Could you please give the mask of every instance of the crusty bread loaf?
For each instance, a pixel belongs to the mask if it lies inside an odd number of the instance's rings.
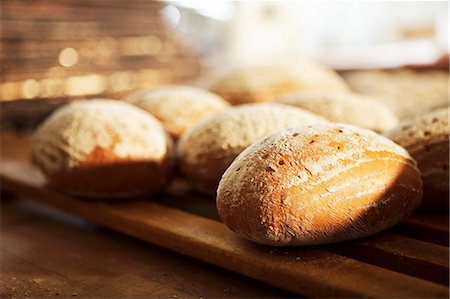
[[[378,132],[382,132],[393,128],[398,124],[398,120],[394,113],[387,107],[383,104],[375,100],[368,96],[353,93],[333,92],[302,92],[290,94],[282,97],[278,100],[281,103],[291,105],[308,110],[321,116],[333,122],[346,123],[370,129]]]
[[[41,124],[33,136],[32,151],[32,158],[47,177],[50,184],[67,193],[86,197],[109,198],[134,196],[158,192],[166,185],[173,166],[173,156],[172,141],[158,121],[146,112],[130,104],[106,99],[95,100],[74,102],[59,109]]]
[[[384,134],[405,148],[410,154],[418,162],[418,166],[422,173],[425,189],[421,208],[426,209],[440,210],[444,212],[448,211],[449,204],[448,200],[449,190],[449,116],[450,108],[442,108],[426,114],[420,115],[404,122],[394,129]]]
[[[237,155],[249,145],[279,130],[290,127],[325,122],[325,120],[311,113],[297,108],[275,103],[267,103],[265,104],[249,104],[231,108],[223,112],[204,120],[186,132],[181,138],[177,146],[181,172],[186,178],[201,191],[208,193],[214,193],[221,176]]]
[[[257,65],[247,66],[230,72],[209,83],[209,89],[218,94],[234,105],[246,103],[250,103],[272,101],[285,94],[295,91],[310,91],[314,90],[327,91],[347,91],[348,89],[343,80],[338,74],[331,70],[324,67],[310,64],[286,66],[288,65]]]
[[[200,120],[206,117],[221,111],[229,107],[229,103],[217,95],[202,89],[194,87],[182,85],[167,85],[137,92],[127,97],[126,100],[147,111],[161,121],[165,129],[176,139],[180,137],[185,130],[191,127]]]
[[[240,236],[258,243],[277,246],[290,245],[304,245],[336,242],[366,236],[383,230],[401,221],[405,216],[410,215],[419,204],[422,193],[422,183],[420,173],[414,161],[405,150],[388,139],[369,130],[348,125],[332,124],[324,124],[305,127],[298,127],[282,131],[254,144],[241,153],[223,175],[217,191],[217,206],[220,217],[227,226]]]

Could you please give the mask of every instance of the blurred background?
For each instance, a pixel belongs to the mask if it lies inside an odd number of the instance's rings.
[[[424,86],[429,86],[440,98],[448,89],[448,1],[351,2],[341,1],[216,1],[78,0],[1,0],[0,102],[2,126],[31,127],[56,107],[73,99],[100,97],[120,98],[133,90],[169,83],[191,82],[206,72],[234,65],[287,61],[307,57],[337,70],[346,78],[352,88],[360,92],[378,93],[366,82],[376,80],[391,82],[389,70],[403,71],[394,73],[403,85],[403,90],[394,91],[384,88],[381,92],[410,97],[405,91],[416,85],[415,96],[431,96]],[[388,74],[380,77],[380,69]]]
[[[173,1],[163,11],[165,18],[177,32],[192,44],[197,46],[196,50],[214,66],[226,61],[239,63],[257,60],[266,60],[275,57],[290,57],[301,54],[339,69],[397,67],[407,64],[432,64],[442,56],[448,54],[448,2],[414,1],[388,2],[382,1],[349,1],[243,1],[239,2],[229,1]]]

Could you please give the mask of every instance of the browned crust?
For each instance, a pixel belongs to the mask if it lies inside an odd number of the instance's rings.
[[[428,144],[420,153],[411,152],[412,156],[416,157],[419,169],[421,170],[425,187],[424,192],[424,197],[420,208],[424,210],[431,210],[443,212],[448,212],[449,206],[449,179],[450,181],[449,172],[449,145],[448,141],[441,141],[443,142],[432,143]]]
[[[168,155],[159,160],[145,160],[125,159],[117,157],[112,150],[98,147],[87,156],[80,164],[62,172],[50,173],[45,173],[51,185],[69,194],[83,197],[108,199],[109,198],[116,198],[133,197],[141,195],[147,195],[159,192],[166,186],[171,176],[174,165],[172,151],[172,145],[168,143],[167,148]]]
[[[221,177],[226,169],[243,150],[254,142],[267,136],[274,132],[290,127],[327,121],[313,114],[295,107],[273,103],[265,104],[252,104],[231,108],[207,119],[187,131],[179,141],[177,148],[181,173],[199,190],[208,194],[214,194]]]
[[[291,82],[287,81],[282,84],[272,86],[270,91],[266,89],[264,93],[252,91],[247,91],[247,92],[243,90],[239,92],[233,91],[229,91],[220,87],[221,86],[211,88],[210,90],[215,93],[216,93],[233,105],[237,105],[249,103],[257,103],[264,102],[273,101],[281,96],[294,91],[301,89],[301,87],[295,82]]]
[[[182,174],[201,192],[212,195],[215,193],[219,180],[226,168],[230,165],[233,160],[244,148],[240,148],[239,151],[228,151],[225,153],[219,153],[215,155],[215,153],[207,153],[208,155],[198,159],[197,163],[193,165],[182,158],[178,159],[178,163]]]
[[[448,127],[449,108],[442,108],[431,112],[423,114],[404,122],[396,128],[384,134],[405,148],[417,162],[422,175],[425,187],[424,194],[424,198],[420,209],[429,210],[433,210],[443,212],[447,212],[449,205],[449,139],[450,128]]]
[[[327,141],[316,145],[310,144],[310,140],[301,137],[301,131],[287,130],[293,133],[291,140],[284,144],[289,150],[282,150],[276,143],[281,133],[272,136],[247,149],[226,171],[219,185],[217,196],[217,207],[222,220],[232,230],[242,237],[263,244],[279,246],[288,245],[304,245],[336,242],[366,236],[387,228],[399,222],[406,216],[411,214],[419,205],[422,194],[422,182],[420,173],[411,158],[392,152],[387,146],[385,151],[363,150],[327,165],[330,152],[321,149],[326,145],[348,151],[356,146],[358,136],[349,137],[349,142],[333,142],[333,132],[321,132],[320,138]],[[306,156],[312,158],[316,163],[325,165],[326,171],[314,174],[303,167],[302,158]],[[309,172],[305,181],[290,186],[285,184],[303,171]]]

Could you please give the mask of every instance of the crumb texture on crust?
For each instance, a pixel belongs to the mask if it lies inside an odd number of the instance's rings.
[[[169,85],[136,92],[126,98],[127,101],[147,111],[161,121],[167,131],[173,136],[178,138],[185,130],[189,128],[202,119],[208,116],[221,111],[229,107],[229,103],[217,95],[206,90],[200,88],[183,85]]]
[[[168,153],[170,141],[160,123],[147,113],[138,108],[126,103],[105,99],[90,100],[74,102],[59,109],[43,122],[34,134],[33,139],[32,153],[33,159],[46,173],[55,173],[67,171],[81,164],[89,157],[91,158],[89,162],[93,165],[105,162],[105,159],[96,159],[91,156],[100,150],[110,153],[108,160],[144,160],[157,161],[163,159]]]
[[[414,161],[405,150],[393,142],[371,131],[347,125],[335,124],[325,124],[285,130],[252,145],[240,154],[222,176],[217,192],[217,206],[219,214],[224,223],[240,236],[258,243],[277,246],[290,245],[304,245],[336,242],[365,236],[378,232],[399,222],[406,216],[411,214],[419,205],[422,193],[422,180]]]
[[[180,161],[181,171],[199,189],[208,193],[214,192],[222,174],[240,152],[253,143],[273,133],[286,128],[302,125],[309,125],[327,121],[307,111],[297,108],[275,103],[266,103],[264,104],[249,104],[232,108],[204,120],[186,132],[179,141],[177,150]]]
[[[348,89],[343,79],[336,73],[332,70],[315,64],[304,64],[291,66],[285,65],[252,65],[229,72],[209,83],[209,90],[210,90],[220,95],[234,105],[246,103],[272,101],[284,94],[298,90],[305,91],[319,90],[328,91],[347,91]]]
[[[287,95],[277,100],[281,103],[296,106],[308,110],[321,116],[333,122],[346,123],[370,129],[378,132],[382,132],[393,128],[398,124],[398,120],[395,114],[386,106],[368,96],[351,93],[337,92],[302,92]]]

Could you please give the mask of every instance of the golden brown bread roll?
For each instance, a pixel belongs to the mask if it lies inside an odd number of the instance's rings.
[[[414,161],[405,150],[388,139],[369,130],[348,125],[332,124],[325,124],[284,130],[250,146],[238,156],[224,174],[217,189],[217,206],[220,217],[229,228],[240,236],[257,243],[277,246],[318,244],[336,242],[366,236],[383,230],[399,222],[406,216],[411,214],[419,205],[422,194],[422,183],[420,173]]]
[[[137,92],[127,97],[126,100],[135,105],[147,111],[161,121],[165,129],[176,139],[180,137],[185,130],[191,127],[199,121],[206,117],[221,111],[229,107],[229,103],[217,95],[202,89],[194,87],[182,85],[167,85]]]
[[[425,189],[421,208],[428,209],[439,210],[447,213],[449,205],[449,136],[449,116],[450,108],[442,108],[426,114],[420,115],[404,122],[394,129],[384,134],[397,143],[404,147],[417,162],[418,166],[422,173]]]
[[[333,92],[301,92],[299,93],[289,94],[280,98],[278,102],[285,104],[291,105],[308,110],[321,116],[333,122],[346,123],[370,129],[380,133],[393,128],[398,124],[398,120],[394,113],[386,106],[368,96],[353,93]]]
[[[218,94],[234,105],[249,103],[272,101],[285,94],[295,91],[311,91],[315,90],[324,91],[347,91],[348,89],[342,78],[338,74],[331,70],[321,66],[310,64],[306,64],[289,66],[281,65],[254,65],[241,68],[228,73],[208,83],[211,91]]]
[[[59,109],[43,122],[34,134],[32,142],[32,158],[46,176],[51,185],[69,194],[97,198],[110,198],[136,196],[142,194],[148,194],[160,191],[168,181],[173,165],[173,156],[172,141],[158,121],[146,112],[130,104],[106,99],[74,102]]]
[[[231,108],[202,121],[185,133],[180,140],[177,148],[181,172],[198,189],[206,193],[214,193],[221,176],[225,170],[239,153],[254,142],[259,140],[279,130],[295,126],[312,124],[327,121],[311,113],[291,106],[273,103],[264,104],[249,104]]]

